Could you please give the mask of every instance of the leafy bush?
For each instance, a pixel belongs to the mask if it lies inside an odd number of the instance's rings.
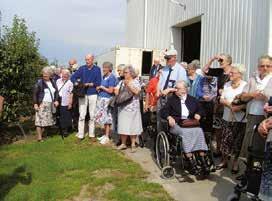
[[[32,102],[32,92],[33,86],[40,72],[42,66],[47,65],[47,60],[40,55],[38,51],[39,41],[36,37],[34,32],[29,32],[25,20],[15,16],[11,27],[4,26],[3,36],[1,37],[0,46],[0,95],[4,96],[5,99],[4,110],[2,117],[2,121],[11,122],[18,121],[19,117],[23,116],[27,116],[31,114],[33,105]]]

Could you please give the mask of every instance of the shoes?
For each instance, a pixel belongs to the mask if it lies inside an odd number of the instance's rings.
[[[209,175],[210,173],[210,169],[207,163],[205,156],[200,156],[201,167],[204,175]]]
[[[226,164],[221,164],[216,166],[216,170],[219,170],[227,168],[229,166]]]
[[[104,145],[109,143],[110,140],[108,136],[103,137],[100,141],[100,144]]]
[[[102,135],[102,136],[97,138],[98,141],[101,141],[104,137],[105,139],[106,135]]]
[[[77,138],[76,144],[80,144],[83,140],[85,138]]]
[[[131,146],[131,153],[135,153],[137,151],[137,147],[135,146]]]
[[[90,143],[94,143],[97,142],[96,138],[94,137],[90,137]]]
[[[124,144],[122,144],[118,146],[117,149],[118,150],[123,150],[127,149],[127,146]]]
[[[235,175],[239,173],[239,169],[240,169],[238,165],[237,169],[234,169],[233,166],[231,172],[234,176]]]
[[[197,166],[197,164],[194,158],[190,157],[192,158],[189,158],[190,170],[189,169],[190,174],[197,176],[200,175],[200,171]]]

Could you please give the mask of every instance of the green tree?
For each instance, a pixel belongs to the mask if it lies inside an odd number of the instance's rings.
[[[4,111],[2,117],[2,121],[13,122],[18,121],[18,117],[30,115],[32,111],[32,92],[33,86],[39,74],[42,67],[48,63],[46,59],[40,55],[38,51],[39,41],[36,37],[34,32],[29,32],[25,20],[15,16],[11,27],[4,26],[3,35],[0,42],[0,94],[5,97]]]

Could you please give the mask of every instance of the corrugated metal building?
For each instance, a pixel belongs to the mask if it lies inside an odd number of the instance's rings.
[[[233,58],[234,63],[243,63],[249,68],[248,75],[254,70],[259,56],[266,53],[272,54],[272,0],[176,0],[186,5],[186,9],[168,0],[127,0],[127,46],[132,47],[137,47],[161,49],[169,48],[171,44],[179,51],[179,60],[184,60],[188,62],[193,59],[198,57],[203,65],[205,64],[211,56],[222,52],[231,54]]]

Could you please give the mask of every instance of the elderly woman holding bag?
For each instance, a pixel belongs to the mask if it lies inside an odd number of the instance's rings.
[[[34,88],[33,95],[34,108],[36,112],[35,117],[35,123],[37,134],[37,139],[39,142],[42,141],[42,135],[45,129],[46,128],[55,125],[55,119],[53,114],[56,112],[56,108],[59,104],[57,100],[58,100],[58,90],[56,85],[52,78],[53,73],[51,67],[44,67],[42,71],[42,79],[39,79]]]
[[[118,85],[115,90],[115,94],[118,96],[122,95],[123,92],[126,91],[132,95],[131,100],[125,103],[121,104],[119,102],[118,115],[118,132],[121,137],[121,145],[116,149],[123,150],[127,148],[126,143],[127,138],[130,137],[131,141],[131,151],[134,152],[136,151],[136,140],[137,136],[141,134],[143,130],[140,109],[139,95],[141,90],[140,82],[136,79],[137,75],[134,68],[130,64],[123,69],[124,79]]]
[[[232,174],[238,174],[238,159],[240,152],[244,136],[246,125],[246,115],[245,113],[246,105],[241,102],[241,104],[235,101],[235,98],[239,96],[243,91],[248,82],[242,80],[245,69],[244,65],[238,64],[234,64],[230,72],[230,81],[225,84],[221,96],[220,103],[224,105],[223,121],[222,126],[222,137],[221,146],[222,160],[221,164],[217,166],[217,170],[222,169],[227,167],[228,156],[233,152],[234,158],[232,168]]]

